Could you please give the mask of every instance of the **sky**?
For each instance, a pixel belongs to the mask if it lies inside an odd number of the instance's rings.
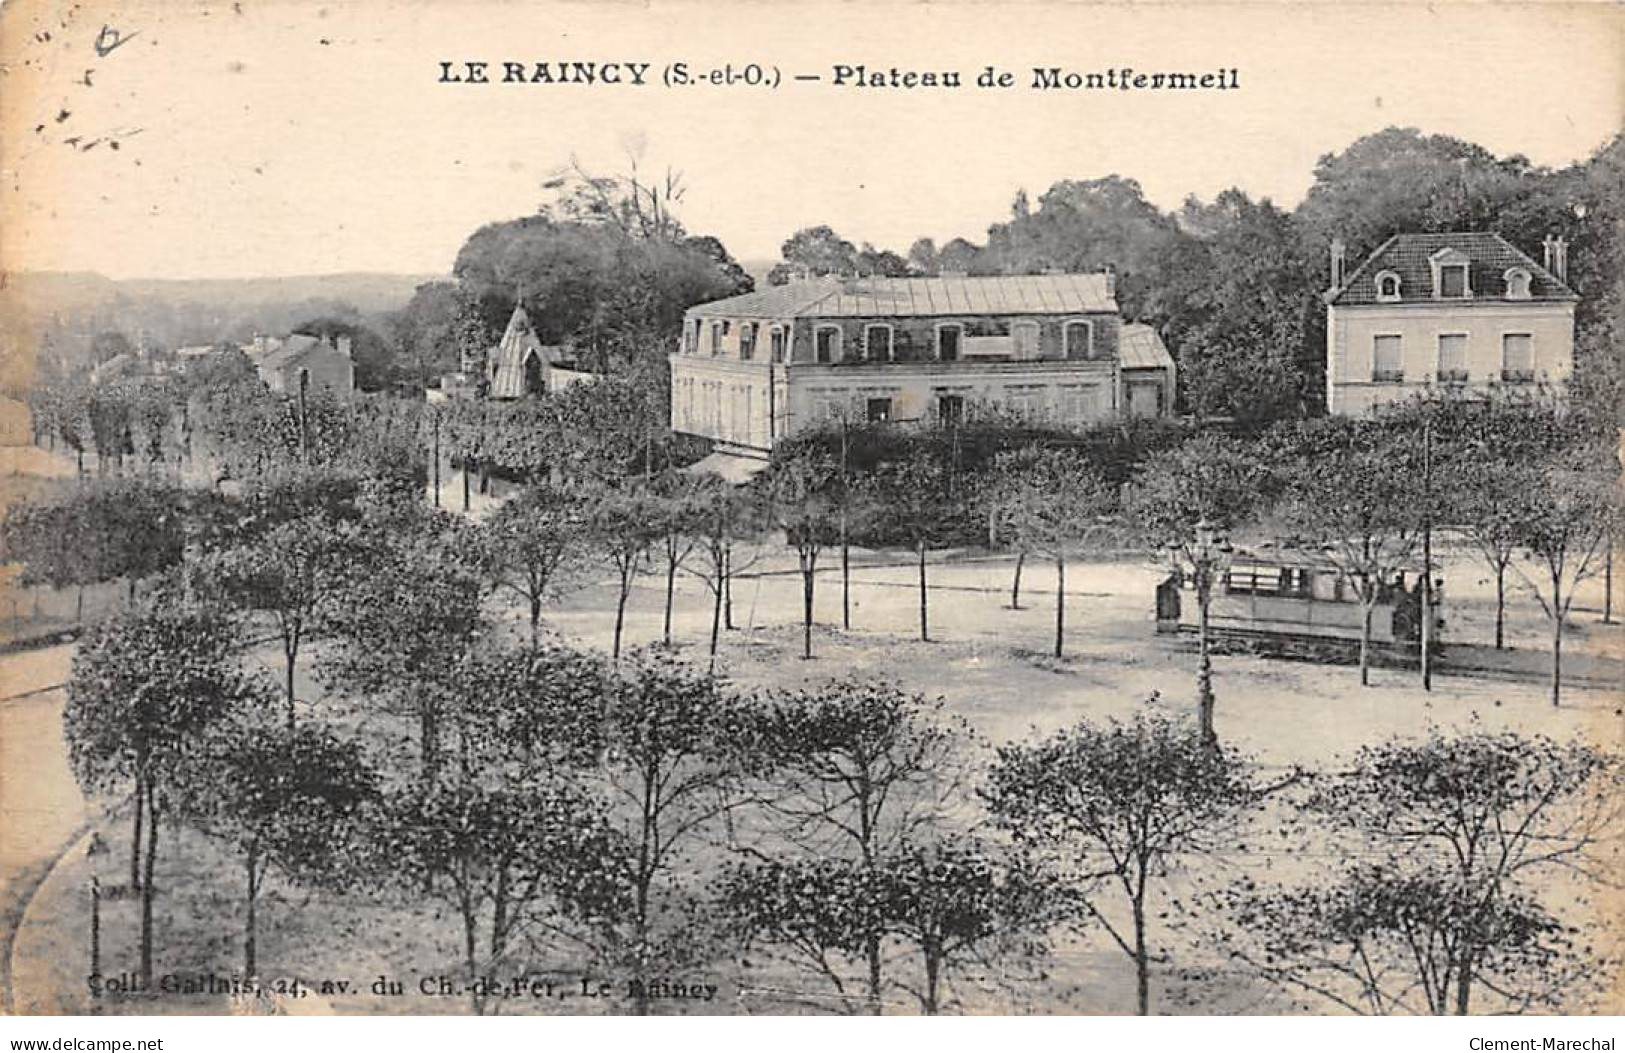
[[[1414,126],[1556,167],[1583,159],[1625,126],[1625,11],[1602,4],[1235,5],[917,2],[687,2],[511,3],[500,0],[241,0],[217,4],[100,0],[5,0],[0,18],[0,269],[97,271],[110,277],[216,278],[352,272],[448,273],[463,240],[481,224],[531,214],[547,196],[541,184],[572,156],[590,171],[615,172],[635,153],[646,170],[678,169],[687,188],[679,214],[691,231],[716,234],[738,259],[777,258],[779,244],[799,227],[827,222],[847,238],[905,252],[916,236],[982,238],[1022,187],[1035,197],[1057,179],[1130,176],[1164,209],[1235,186],[1290,207],[1302,199],[1317,159],[1387,125]],[[648,86],[441,83],[441,62],[487,61],[495,79],[503,62],[648,62]],[[1240,88],[1226,91],[1032,91],[1034,66],[1089,72],[1237,70]],[[962,73],[960,90],[869,88],[831,84],[834,65]],[[755,63],[780,75],[778,87],[660,83],[673,62],[694,73]],[[989,65],[1014,74],[1014,88],[976,89],[975,75]]]

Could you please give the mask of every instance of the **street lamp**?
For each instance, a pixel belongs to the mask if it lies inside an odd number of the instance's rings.
[[[1187,549],[1199,608],[1199,642],[1198,711],[1200,734],[1205,744],[1217,745],[1217,738],[1213,723],[1214,702],[1209,633],[1209,610],[1214,584],[1229,566],[1232,547],[1222,529],[1204,517],[1195,525],[1192,545]]]

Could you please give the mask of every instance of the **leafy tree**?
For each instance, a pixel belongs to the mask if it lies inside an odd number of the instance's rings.
[[[293,727],[296,716],[295,677],[297,660],[303,643],[318,625],[325,606],[340,591],[345,573],[341,564],[353,547],[339,532],[334,522],[317,512],[270,526],[244,543],[215,555],[212,570],[229,597],[245,608],[270,614],[283,649],[285,694],[288,726]]]
[[[1219,535],[1235,531],[1257,515],[1263,499],[1260,465],[1241,445],[1220,435],[1206,434],[1150,458],[1133,480],[1132,519],[1140,525],[1146,545],[1169,562],[1174,573],[1193,582],[1197,594],[1200,662],[1199,685],[1199,725],[1204,739],[1215,743],[1209,629],[1209,613],[1218,565],[1213,562],[1215,554],[1204,550]]]
[[[762,714],[763,749],[771,759],[771,774],[761,802],[775,819],[770,828],[783,838],[819,859],[846,859],[871,872],[887,854],[920,842],[933,828],[942,825],[962,794],[964,773],[959,752],[970,736],[964,721],[944,718],[941,699],[933,701],[885,684],[846,678],[809,690],[786,692],[769,701]],[[882,943],[890,930],[872,920],[861,928],[861,939],[844,947],[866,964],[868,1011],[879,1014],[884,989]],[[789,946],[807,955],[821,975],[831,975],[825,951],[837,948],[791,940]],[[830,880],[845,882],[857,879],[837,873]],[[835,981],[844,998],[844,984]]]
[[[827,224],[800,229],[781,245],[781,262],[774,266],[767,277],[769,284],[782,285],[800,275],[822,276],[833,274],[856,274],[858,267],[858,251],[852,243],[842,238]]]
[[[376,793],[376,777],[356,743],[343,741],[327,730],[310,725],[294,728],[246,717],[226,722],[209,734],[203,756],[193,760],[181,777],[186,787],[177,804],[188,820],[238,852],[244,869],[243,930],[244,975],[251,979],[258,975],[257,948],[258,905],[265,878],[273,867],[293,882],[341,882],[354,876],[353,857],[358,840],[357,811]]]
[[[561,569],[585,547],[589,510],[581,495],[569,489],[534,484],[503,504],[484,525],[481,535],[489,550],[489,565],[495,574],[498,585],[515,593],[527,604],[531,640],[536,640],[543,601],[562,586]]]
[[[655,496],[642,488],[626,490],[603,487],[593,496],[588,521],[589,536],[597,552],[616,572],[618,589],[612,657],[618,659],[621,652],[625,608],[639,567],[652,544],[661,536],[660,509]]]
[[[1492,456],[1463,457],[1452,469],[1452,503],[1459,512],[1460,527],[1495,576],[1496,590],[1494,645],[1497,651],[1505,647],[1505,595],[1508,570],[1512,567],[1531,515],[1529,503],[1538,490],[1538,468],[1523,461],[1514,461]]]
[[[1570,610],[1579,584],[1599,571],[1603,547],[1618,516],[1619,469],[1611,450],[1577,449],[1559,455],[1528,479],[1527,502],[1518,506],[1527,514],[1519,531],[1523,547],[1540,568],[1539,576],[1527,575],[1519,564],[1513,564],[1553,625],[1550,695],[1553,706],[1560,705],[1564,621]]]
[[[145,606],[91,628],[78,647],[69,680],[63,720],[74,776],[88,794],[132,788],[133,828],[130,866],[132,886],[141,888],[140,976],[151,978],[154,877],[160,821],[180,805],[183,774],[201,736],[216,723],[266,704],[268,692],[241,672],[236,653],[240,643],[230,618],[176,594],[155,594]]]
[[[661,652],[645,652],[624,665],[604,697],[604,724],[608,737],[605,768],[614,822],[630,842],[631,897],[628,911],[620,916],[620,952],[636,976],[646,976],[652,963],[661,960],[668,967],[692,954],[696,934],[683,926],[683,905],[692,901],[693,892],[684,887],[682,859],[705,842],[706,831],[738,804],[743,780],[764,764],[753,705],[721,687],[715,678],[682,665]],[[647,993],[640,987],[633,998],[639,1015],[649,1012]]]
[[[1021,537],[1023,545],[1052,556],[1056,567],[1056,608],[1054,654],[1059,659],[1063,654],[1065,615],[1065,573],[1068,557],[1115,527],[1111,515],[1116,509],[1116,496],[1087,461],[1073,452],[1056,449],[1044,451],[1020,466],[1025,475],[1017,485],[1020,494],[1007,517],[1011,531]]]
[[[432,778],[440,765],[447,672],[472,645],[484,623],[481,608],[489,575],[478,559],[478,547],[467,537],[468,531],[444,514],[432,514],[415,504],[404,511],[405,519],[390,520],[387,509],[344,531],[354,555],[348,564],[350,575],[328,605],[324,618],[336,645],[320,656],[319,672],[328,684],[367,696],[415,716],[422,777]]]
[[[803,586],[803,659],[812,658],[811,631],[813,621],[815,577],[818,557],[823,548],[837,539],[837,515],[830,494],[837,470],[829,458],[816,450],[805,450],[774,460],[758,479],[766,498],[768,514],[773,525],[784,532],[787,543],[796,550]]]
[[[431,894],[448,902],[462,921],[464,960],[473,1010],[485,1013],[493,993],[481,981],[502,966],[516,934],[546,902],[553,914],[589,920],[620,914],[631,895],[626,845],[599,815],[599,804],[568,781],[538,775],[517,783],[487,785],[452,770],[441,772],[433,781],[406,787],[388,797],[373,833],[385,876],[417,897],[424,893],[424,875],[439,879],[428,886]]]
[[[1589,944],[1574,946],[1575,932],[1548,913],[1535,894],[1559,873],[1592,882],[1606,880],[1619,814],[1622,771],[1619,759],[1583,743],[1475,730],[1449,738],[1435,732],[1422,741],[1395,741],[1360,749],[1348,771],[1318,778],[1308,803],[1309,812],[1330,826],[1332,858],[1362,859],[1320,885],[1291,889],[1240,888],[1230,902],[1236,921],[1225,949],[1273,981],[1362,1012],[1468,1013],[1475,994],[1493,999],[1500,1011],[1559,1006],[1585,978],[1606,975]]]
[[[657,542],[665,572],[665,594],[663,620],[663,644],[669,648],[672,643],[672,611],[677,575],[698,544],[705,489],[693,476],[673,471],[667,471],[655,477],[653,490],[656,516]]]
[[[1150,1014],[1150,907],[1156,884],[1189,857],[1209,852],[1228,841],[1230,829],[1256,799],[1242,760],[1161,716],[1141,714],[1130,723],[1098,727],[1085,721],[1035,743],[1001,746],[983,794],[997,824],[1048,864],[1055,880],[1080,890],[1083,908],[1135,964],[1138,1013]],[[1103,890],[1113,891],[1130,913],[1129,925],[1106,911]]]
[[[920,640],[928,641],[928,589],[926,563],[927,547],[941,543],[945,536],[944,523],[951,518],[947,515],[948,479],[940,464],[925,451],[917,451],[907,460],[883,466],[873,477],[873,528],[907,540],[915,551],[917,559]]]
[[[741,563],[738,554],[738,544],[755,536],[760,528],[758,507],[753,492],[735,487],[714,474],[701,475],[695,496],[694,527],[698,559],[689,563],[687,570],[702,580],[712,595],[713,606],[709,644],[708,669],[714,672],[725,603],[733,576],[754,564],[756,557],[754,552]]]
[[[1422,525],[1415,478],[1403,464],[1410,454],[1409,445],[1401,446],[1377,425],[1362,423],[1347,430],[1347,443],[1307,453],[1290,466],[1282,512],[1285,523],[1301,542],[1319,549],[1349,583],[1362,607],[1362,626],[1359,655],[1360,683],[1369,685],[1369,660],[1374,607],[1395,588],[1396,577],[1410,564],[1420,539]]]

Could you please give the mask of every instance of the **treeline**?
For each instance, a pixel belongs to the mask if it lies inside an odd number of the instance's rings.
[[[1621,221],[1625,218],[1621,139],[1610,141],[1586,161],[1557,171],[1536,166],[1521,156],[1498,157],[1479,146],[1446,136],[1390,127],[1319,159],[1307,197],[1291,211],[1233,188],[1205,203],[1192,196],[1177,211],[1165,212],[1146,200],[1137,182],[1123,175],[1057,182],[1035,198],[1018,191],[1008,219],[991,225],[980,243],[958,237],[941,245],[922,237],[902,253],[849,242],[827,226],[808,226],[785,241],[770,283],[805,274],[932,275],[951,272],[985,275],[1114,269],[1124,317],[1155,325],[1179,363],[1181,407],[1198,416],[1263,421],[1319,414],[1324,402],[1324,307],[1318,297],[1329,285],[1329,246],[1340,237],[1355,266],[1393,234],[1491,230],[1540,261],[1537,249],[1546,235],[1563,235],[1571,244],[1568,282],[1582,297],[1577,313],[1576,359],[1583,383],[1617,391],[1620,300]]]

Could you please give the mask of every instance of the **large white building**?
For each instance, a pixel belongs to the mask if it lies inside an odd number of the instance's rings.
[[[799,281],[697,306],[687,312],[679,350],[671,355],[672,429],[713,439],[726,451],[761,457],[789,433],[838,415],[869,421],[953,421],[984,407],[1057,424],[1082,424],[1122,414],[1160,416],[1172,413],[1175,364],[1153,329],[1120,320],[1112,274],[1098,273],[992,277],[826,278]]]
[[[1343,244],[1332,245],[1331,287],[1324,295],[1327,306],[1327,408],[1332,414],[1365,415],[1380,407],[1428,392],[1482,399],[1497,390],[1519,390],[1566,381],[1572,374],[1575,294],[1566,284],[1567,246],[1561,238],[1546,239],[1543,267],[1498,235],[1491,233],[1396,234],[1351,273],[1346,273]]]

